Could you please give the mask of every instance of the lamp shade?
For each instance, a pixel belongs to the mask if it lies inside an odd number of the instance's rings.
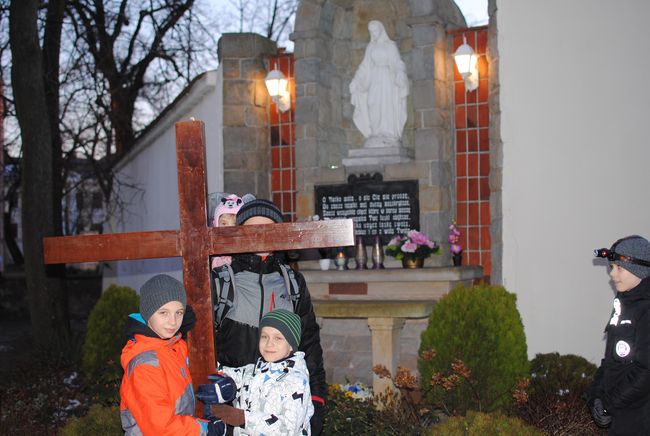
[[[458,47],[454,54],[455,63],[461,76],[465,77],[470,74],[476,69],[477,57],[474,51],[471,46],[467,44],[466,38],[463,34],[463,44]]]
[[[274,69],[268,73],[265,79],[265,83],[270,96],[275,99],[279,98],[287,93],[287,88],[288,82],[286,78],[282,72],[276,69]]]
[[[478,76],[477,61],[478,57],[470,45],[467,44],[465,35],[463,35],[463,44],[458,47],[454,54],[454,59],[459,73],[462,77],[464,82],[466,91],[472,91],[478,88],[479,82]]]

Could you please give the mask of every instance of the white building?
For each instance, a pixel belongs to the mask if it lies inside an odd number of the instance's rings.
[[[613,294],[604,263],[593,258],[592,249],[610,245],[617,238],[634,233],[650,237],[650,205],[647,186],[650,151],[647,138],[647,104],[650,99],[650,90],[645,84],[644,75],[650,68],[650,59],[646,54],[650,31],[646,21],[650,14],[650,1],[632,0],[615,3],[602,0],[544,1],[490,0],[491,80],[499,80],[490,97],[492,102],[490,143],[499,173],[491,175],[493,221],[492,231],[493,281],[500,282],[510,291],[516,293],[527,336],[529,354],[552,352],[579,354],[596,363],[603,353],[602,331],[608,318]],[[121,176],[147,189],[132,192],[134,200],[125,222],[114,222],[112,232],[178,229],[178,215],[174,142],[174,122],[192,117],[206,121],[208,192],[224,190],[222,80],[221,69],[201,75],[149,129],[119,167]],[[105,285],[114,282],[138,288],[152,273],[171,270],[180,277],[180,259],[115,262],[105,269]]]
[[[175,230],[179,228],[178,191],[176,161],[175,123],[192,118],[203,120],[205,125],[208,192],[222,191],[223,185],[222,110],[221,70],[217,69],[198,76],[182,93],[148,128],[140,137],[134,147],[120,162],[116,168],[120,197],[128,203],[128,207],[110,221],[106,233],[160,230]],[[152,275],[163,272],[182,279],[180,258],[168,258],[109,262],[104,267],[103,289],[113,283],[138,289]]]

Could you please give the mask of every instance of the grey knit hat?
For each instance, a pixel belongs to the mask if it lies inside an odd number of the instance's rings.
[[[239,210],[236,217],[236,225],[240,225],[252,217],[260,216],[268,218],[277,223],[283,223],[283,217],[282,213],[274,203],[270,201],[262,199],[256,199],[243,205]]]
[[[613,244],[610,250],[615,252],[622,256],[626,256],[645,261],[650,262],[650,242],[641,236],[635,235],[620,239]],[[647,266],[625,261],[620,259],[611,262],[627,270],[641,279],[650,277],[650,267]]]
[[[159,274],[151,278],[144,283],[140,289],[140,313],[146,322],[162,306],[172,301],[180,301],[185,308],[186,304],[186,293],[183,284],[175,278],[165,274]]]
[[[281,332],[294,351],[297,351],[301,340],[301,321],[299,316],[285,309],[276,309],[262,316],[259,326],[260,332],[263,327],[267,326],[275,328]]]

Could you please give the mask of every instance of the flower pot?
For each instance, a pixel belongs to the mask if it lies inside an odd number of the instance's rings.
[[[320,259],[319,261],[319,265],[321,270],[325,271],[330,269],[331,259],[327,258],[323,259]]]
[[[402,261],[403,268],[409,269],[422,268],[424,264],[424,258],[403,258]]]
[[[462,251],[458,253],[454,253],[452,256],[453,265],[456,266],[461,266],[462,264]]]

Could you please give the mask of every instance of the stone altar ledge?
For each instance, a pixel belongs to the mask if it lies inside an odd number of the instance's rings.
[[[308,284],[316,316],[321,319],[343,319],[366,318],[371,333],[372,349],[372,365],[383,365],[394,375],[396,371],[400,346],[400,334],[406,319],[421,319],[429,316],[436,302],[459,283],[469,287],[475,280],[483,278],[483,269],[479,266],[462,266],[460,267],[432,267],[417,269],[390,268],[378,270],[300,270]],[[381,392],[394,387],[389,379],[382,379],[373,373],[373,392]]]
[[[300,270],[307,282],[313,301],[337,299],[354,301],[371,300],[381,301],[392,300],[396,301],[431,300],[437,300],[460,283],[466,286],[471,285],[474,281],[483,277],[483,269],[479,266],[463,266],[459,267],[429,267],[418,269],[388,268],[377,270],[348,270],[344,271],[332,270],[323,271],[319,270]]]

